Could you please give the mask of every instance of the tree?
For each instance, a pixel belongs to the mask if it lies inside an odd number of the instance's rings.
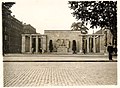
[[[51,39],[49,42],[49,49],[51,53],[53,50],[53,44]]]
[[[90,30],[85,26],[84,25],[84,24],[80,22],[74,23],[76,22],[72,23],[71,28],[73,29],[71,30],[78,31],[82,31],[80,32],[84,34],[89,33],[86,31]]]
[[[71,6],[69,8],[73,10],[73,17],[75,17],[77,19],[83,21],[81,22],[87,25],[89,22],[91,26],[91,28],[98,27],[98,26],[102,28],[105,27],[109,28],[112,34],[113,34],[113,37],[116,41],[117,39],[117,1],[70,1],[67,3]]]

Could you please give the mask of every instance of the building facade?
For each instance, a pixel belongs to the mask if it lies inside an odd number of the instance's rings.
[[[23,34],[23,28],[22,23],[15,18],[11,16],[9,16],[8,20],[4,21],[3,24],[3,36],[4,48],[3,46],[4,50],[4,53],[20,53],[21,51],[21,41],[22,39],[21,34]]]
[[[36,29],[30,25],[24,25],[22,22],[15,18],[16,17],[11,15],[12,11],[10,9],[12,3],[8,2],[9,3],[2,3],[2,23],[3,39],[3,54],[10,53],[21,53],[21,51],[22,47],[21,49],[22,43],[22,38],[21,34],[28,33],[36,33]]]
[[[36,33],[36,29],[32,26],[29,24],[24,23],[23,26],[23,33],[26,34],[32,34]]]
[[[88,34],[83,34],[79,31],[63,30],[45,30],[45,34],[44,35],[38,34],[22,34],[22,53],[31,53],[35,52],[36,53],[40,53],[42,49],[42,53],[46,52],[50,52],[49,45],[50,45],[50,41],[52,41],[53,48],[52,52],[56,52],[58,54],[72,54],[73,52],[72,48],[73,46],[73,41],[77,42],[76,43],[76,53],[80,54],[85,53],[99,53],[104,54],[106,51],[105,43],[105,39],[106,37],[105,32],[100,33]]]
[[[12,3],[8,4],[10,3],[2,3],[2,24],[3,30],[2,28],[3,34],[3,52],[6,53],[10,53],[21,52],[21,39],[22,39],[21,35],[23,32],[23,31],[22,28],[23,30],[22,22],[21,22],[15,18],[16,17],[11,16],[11,12],[12,14],[11,10],[9,10],[10,7],[8,6]]]
[[[104,36],[102,40],[101,41],[102,46],[104,46],[105,50],[104,49],[104,53],[107,53],[107,47],[109,44],[110,42],[114,48],[116,45],[115,45],[113,36],[109,29],[110,28],[102,28],[102,29],[96,32],[95,34],[104,34]],[[99,44],[99,41],[95,42],[98,44]]]
[[[40,53],[45,52],[47,50],[46,43],[46,39],[47,39],[46,35],[36,34],[38,33],[34,34],[22,34],[22,51],[20,52],[25,53],[37,53],[42,52]],[[45,51],[43,51],[43,50],[44,50]],[[41,51],[41,50],[42,50],[42,51]]]

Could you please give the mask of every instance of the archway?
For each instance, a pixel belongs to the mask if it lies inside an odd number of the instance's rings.
[[[73,54],[75,54],[77,49],[76,46],[76,42],[77,41],[73,40],[72,45]]]
[[[51,39],[49,42],[49,49],[51,53],[53,50],[53,43]]]

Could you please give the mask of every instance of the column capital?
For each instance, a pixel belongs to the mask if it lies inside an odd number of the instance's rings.
[[[32,37],[32,35],[28,35],[31,37]]]
[[[36,35],[37,38],[39,35]]]
[[[88,39],[90,36],[87,36]]]
[[[22,33],[22,37],[25,37],[27,35],[23,34]]]

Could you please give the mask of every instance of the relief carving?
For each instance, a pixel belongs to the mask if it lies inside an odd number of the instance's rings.
[[[58,48],[62,46],[68,48],[69,48],[69,42],[70,44],[69,39],[58,39],[56,42],[56,48]]]

